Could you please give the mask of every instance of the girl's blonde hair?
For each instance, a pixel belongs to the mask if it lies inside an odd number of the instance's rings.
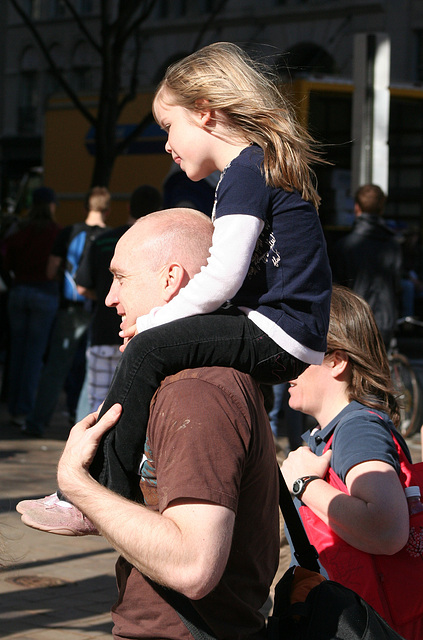
[[[363,299],[352,291],[339,285],[333,285],[329,327],[327,338],[327,347],[328,353],[337,350],[343,350],[348,356],[351,369],[351,379],[348,391],[350,401],[355,400],[367,406],[388,413],[395,426],[399,427],[400,417],[399,408],[391,378],[388,360],[385,347],[370,307]]]
[[[237,135],[260,146],[264,152],[263,172],[268,185],[282,188],[287,191],[298,190],[302,197],[318,208],[320,201],[315,185],[315,175],[310,166],[314,162],[323,162],[318,153],[313,139],[297,120],[291,107],[280,91],[267,66],[251,59],[241,48],[234,44],[222,42],[209,45],[170,66],[156,91],[153,103],[153,114],[155,101],[159,99],[167,104],[180,106],[192,111],[203,110],[205,100],[209,109],[219,111],[225,116],[225,124]]]

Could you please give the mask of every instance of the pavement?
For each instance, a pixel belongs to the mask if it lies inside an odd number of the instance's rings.
[[[48,534],[26,527],[15,510],[16,503],[23,499],[44,497],[56,490],[56,467],[70,428],[68,418],[63,410],[65,405],[62,398],[45,438],[41,439],[29,439],[22,436],[19,428],[10,425],[5,405],[0,402],[0,545],[0,596],[0,637],[9,640],[111,640],[111,626],[110,609],[117,596],[114,574],[114,565],[118,555],[102,537],[92,536],[78,538]],[[289,563],[289,550],[285,540],[281,539],[281,561],[276,580],[282,575]],[[419,435],[414,435],[408,442],[415,462],[422,460]],[[287,443],[282,439],[277,445],[282,452]]]
[[[0,551],[0,620],[0,637],[10,640],[110,640],[112,627],[110,609],[117,595],[114,573],[114,565],[118,555],[103,538],[95,536],[71,537],[48,534],[26,527],[15,510],[16,503],[23,499],[44,497],[56,489],[56,466],[69,431],[68,419],[60,406],[44,439],[29,439],[21,436],[19,428],[9,425],[5,404],[0,404],[0,533],[3,547]]]

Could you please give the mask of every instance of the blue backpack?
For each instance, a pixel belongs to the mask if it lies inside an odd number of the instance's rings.
[[[69,244],[67,252],[63,286],[63,294],[65,299],[74,302],[83,302],[87,299],[78,293],[74,278],[83,254],[87,238],[87,229],[82,230],[74,236]]]

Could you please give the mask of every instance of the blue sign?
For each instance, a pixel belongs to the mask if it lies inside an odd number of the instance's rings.
[[[166,133],[161,129],[157,123],[153,122],[146,126],[136,138],[129,143],[122,153],[122,155],[135,155],[158,154],[165,153],[165,144],[167,137]],[[118,143],[126,138],[139,126],[135,124],[118,124],[116,127],[116,140]],[[95,137],[95,127],[91,127],[85,137],[85,145],[88,151],[91,155],[95,155],[96,150]]]

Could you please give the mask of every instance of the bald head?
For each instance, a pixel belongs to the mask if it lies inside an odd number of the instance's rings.
[[[139,220],[128,230],[123,238],[130,241],[129,246],[134,252],[134,257],[139,251],[142,243],[142,253],[149,252],[147,257],[150,268],[154,271],[171,262],[179,262],[186,270],[190,278],[206,264],[212,242],[213,225],[210,220],[205,214],[190,208],[173,208],[152,213]]]
[[[175,208],[152,213],[137,221],[121,238],[116,246],[110,269],[114,277],[112,285],[106,300],[106,305],[115,307],[122,320],[122,329],[133,325],[138,317],[147,314],[155,307],[162,306],[171,300],[206,263],[212,241],[213,226],[209,218],[200,212],[191,209]]]

